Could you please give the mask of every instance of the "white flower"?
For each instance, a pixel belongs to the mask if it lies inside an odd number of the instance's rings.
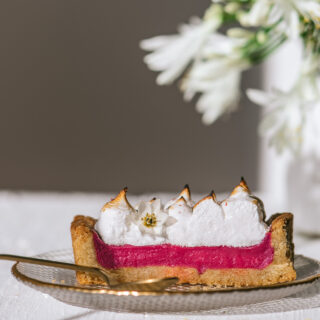
[[[170,84],[179,77],[194,58],[199,54],[209,35],[219,27],[222,21],[221,18],[220,6],[212,6],[207,11],[204,20],[196,19],[192,20],[189,25],[183,25],[179,30],[180,33],[176,35],[166,36],[159,36],[141,41],[140,47],[147,51],[154,51],[146,56],[145,55],[144,61],[152,71],[161,71],[157,78],[157,83],[160,85]]]
[[[305,111],[302,107],[299,97],[293,92],[285,93],[286,92],[276,91],[270,95],[250,89],[252,90],[248,90],[248,95],[251,100],[257,103],[260,99],[260,104],[265,106],[270,105],[275,108],[267,114],[260,123],[259,130],[260,134],[265,135],[269,130],[271,131],[270,144],[274,146],[277,152],[281,153],[287,147],[296,153],[299,152],[301,146],[303,134],[303,127],[305,119]]]
[[[303,17],[308,20],[312,20],[317,26],[320,26],[320,4],[319,0],[293,0],[291,1],[295,4],[294,5]]]
[[[148,234],[156,236],[162,236],[164,233],[164,227],[166,222],[168,218],[168,214],[163,211],[162,208],[160,199],[154,199],[148,202],[144,201],[140,202],[137,208],[137,213],[134,221],[139,227],[140,231],[144,234]]]
[[[234,28],[233,28],[230,35],[226,36],[220,33],[216,32],[212,33],[208,38],[206,44],[203,46],[201,51],[198,56],[198,60],[206,60],[222,57],[228,56],[228,58],[234,60],[239,59],[239,55],[241,54],[241,46],[246,43],[249,37],[250,32],[245,32],[244,29],[238,28],[236,33]]]
[[[311,108],[317,104],[320,100],[320,89],[317,83],[317,73],[313,71],[301,76],[294,87],[290,91],[286,92],[275,90],[273,93],[269,94],[259,90],[249,89],[247,93],[250,99],[261,106],[273,108],[270,112],[266,114],[261,123],[259,130],[261,134],[270,133],[270,144],[274,146],[279,153],[280,153],[287,147],[297,154],[300,150],[304,136],[304,129],[306,121],[306,117]],[[304,69],[309,71],[309,69]]]
[[[208,125],[213,123],[216,119],[224,113],[233,111],[237,106],[240,95],[240,90],[241,72],[249,67],[249,63],[241,58],[239,46],[243,41],[243,39],[236,39],[228,37],[222,35],[214,34],[203,50],[202,55],[198,61],[194,63],[191,69],[182,82],[181,89],[184,93],[185,100],[191,100],[196,93],[202,93],[196,105],[196,110],[203,114],[202,120],[204,124]],[[209,60],[210,55],[215,57]]]
[[[185,99],[190,100],[197,91],[202,93],[196,104],[196,109],[198,112],[203,114],[202,119],[203,123],[207,125],[211,124],[224,113],[234,111],[238,103],[240,95],[240,90],[241,70],[237,69],[233,70],[234,69],[227,70],[226,68],[224,75],[222,72],[219,77],[210,77],[210,73],[207,78],[199,78],[191,74],[183,81],[183,90],[185,90]],[[198,68],[203,68],[208,63],[205,63]],[[215,59],[212,63],[220,64]]]
[[[161,85],[170,84],[183,75],[180,88],[184,93],[184,100],[191,100],[199,93],[199,98],[196,104],[196,110],[203,114],[202,119],[203,123],[208,125],[213,123],[221,115],[232,111],[236,108],[240,95],[240,89],[241,73],[252,65],[263,61],[288,39],[295,39],[300,36],[306,50],[309,54],[301,71],[301,76],[292,89],[286,92],[276,90],[269,94],[256,90],[249,90],[248,95],[255,102],[272,109],[265,117],[260,126],[260,132],[264,133],[268,131],[271,136],[270,143],[274,145],[279,152],[288,147],[295,152],[299,151],[304,135],[308,112],[320,100],[319,87],[316,80],[319,76],[319,53],[320,7],[320,0],[267,0],[241,1],[212,0],[215,4],[210,6],[202,20],[198,18],[180,27],[178,35],[155,37],[141,42],[141,48],[152,52],[145,57],[145,61],[151,70],[160,72],[157,78],[157,83]],[[229,22],[236,19],[245,28],[230,28],[225,31],[227,36],[217,33],[221,25]]]
[[[300,33],[300,16],[302,16],[308,20],[313,20],[319,26],[320,8],[320,4],[318,0],[256,0],[249,12],[241,15],[240,20],[241,24],[245,26],[269,26],[275,23],[280,22],[278,29],[286,34],[290,38],[297,38]]]
[[[271,5],[271,1],[269,0],[258,0],[253,3],[253,5],[250,10],[246,13],[242,13],[239,17],[240,23],[244,26],[254,26],[265,25],[268,21],[268,17],[270,10]]]

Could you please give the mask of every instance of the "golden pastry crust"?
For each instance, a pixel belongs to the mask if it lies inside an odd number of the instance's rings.
[[[151,278],[178,277],[180,283],[200,284],[213,285],[221,287],[230,286],[236,287],[251,286],[260,286],[290,281],[296,279],[296,273],[293,266],[294,247],[292,241],[292,227],[293,215],[290,213],[275,214],[269,219],[267,223],[270,227],[271,235],[271,243],[274,250],[274,260],[270,265],[263,269],[209,269],[200,275],[195,268],[181,267],[172,267],[162,266],[131,268],[121,268],[112,270],[101,267],[97,261],[93,240],[93,235],[92,231],[96,222],[94,218],[83,216],[76,216],[71,225],[71,232],[75,263],[82,265],[98,267],[108,272],[119,282],[126,282],[143,280]],[[77,279],[80,284],[88,285],[91,284],[104,284],[103,281],[94,275],[82,272],[77,272]]]

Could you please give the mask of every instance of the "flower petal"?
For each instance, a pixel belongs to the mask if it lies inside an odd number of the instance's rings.
[[[296,10],[291,10],[286,13],[285,14],[285,19],[287,22],[287,34],[289,38],[293,40],[298,39],[298,38],[300,34],[300,25],[299,16]]]
[[[151,202],[151,207],[152,213],[154,213],[158,214],[161,210],[161,201],[160,199],[156,199]]]
[[[240,23],[245,26],[256,26],[263,25],[266,21],[267,17],[270,7],[269,1],[267,0],[259,0],[255,1],[252,7],[249,12],[240,16]]]
[[[271,112],[264,116],[259,125],[258,132],[259,130],[259,134],[263,136],[264,135],[272,128],[278,126],[279,119],[278,116],[278,112],[274,111],[271,111]]]
[[[270,8],[268,16],[268,24],[271,25],[277,23],[282,17],[284,12],[283,10],[283,6],[280,5],[276,3]]]
[[[160,36],[145,40],[140,43],[140,46],[144,49],[154,51],[146,56],[144,60],[150,69],[154,71],[162,71],[157,78],[157,83],[160,85],[170,84],[178,78],[189,64],[199,53],[200,49],[206,41],[208,36],[222,24],[219,18],[197,23],[192,23],[188,25],[184,25],[180,30],[180,34],[171,36]]]
[[[146,51],[153,51],[157,50],[166,46],[170,43],[178,38],[178,36],[176,35],[161,35],[163,36],[158,36],[147,39],[140,41],[140,48]]]
[[[261,106],[268,106],[268,105],[270,102],[270,95],[265,92],[261,90],[253,89],[247,89],[246,92],[247,95],[250,100],[255,103]]]

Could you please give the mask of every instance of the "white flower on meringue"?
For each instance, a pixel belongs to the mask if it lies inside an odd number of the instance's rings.
[[[157,84],[162,85],[172,84],[185,70],[192,60],[199,54],[209,35],[220,27],[222,21],[220,6],[212,5],[207,11],[203,20],[194,17],[190,22],[190,24],[182,25],[179,29],[179,35],[159,36],[141,41],[140,46],[144,50],[153,52],[149,54],[143,59],[151,71],[161,71],[157,78]]]
[[[168,213],[164,212],[162,208],[160,199],[153,199],[150,201],[142,201],[138,204],[137,209],[137,213],[133,222],[140,227],[139,228],[142,234],[147,234],[155,236],[164,236],[165,230],[165,224],[168,219]]]

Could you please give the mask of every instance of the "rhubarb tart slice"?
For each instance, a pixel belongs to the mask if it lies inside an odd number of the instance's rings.
[[[244,286],[261,286],[294,280],[296,275],[293,265],[292,223],[293,217],[290,213],[275,214],[266,222],[263,204],[261,200],[251,194],[247,185],[243,179],[226,200],[218,202],[213,191],[197,203],[193,204],[188,186],[174,199],[162,207],[161,201],[155,198],[149,201],[142,201],[133,207],[126,198],[127,188],[123,189],[118,196],[103,206],[98,220],[84,216],[76,216],[71,225],[71,231],[75,263],[104,269],[120,282],[138,281],[153,278],[178,277],[181,283],[239,287]],[[102,284],[100,279],[88,273],[78,272],[77,279],[80,284]]]

